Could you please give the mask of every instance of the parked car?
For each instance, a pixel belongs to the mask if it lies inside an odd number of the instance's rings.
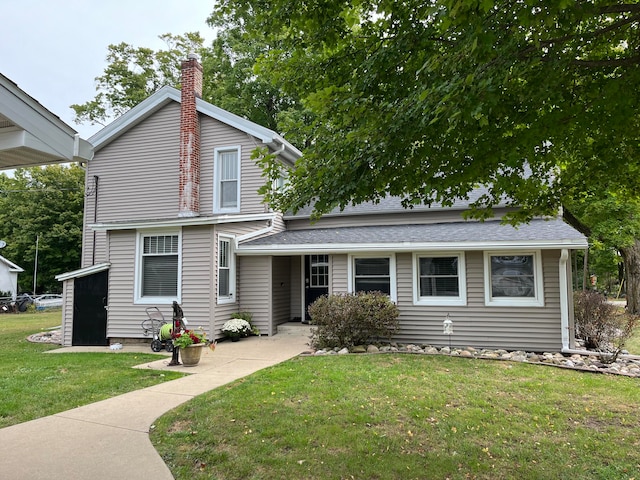
[[[50,308],[57,308],[62,307],[63,300],[62,295],[56,294],[45,294],[37,296],[33,299],[37,310],[42,310]]]

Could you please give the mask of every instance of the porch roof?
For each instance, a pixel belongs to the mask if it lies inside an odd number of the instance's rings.
[[[91,144],[80,138],[78,133],[22,90],[13,82],[0,73],[0,170],[34,166],[56,163],[77,162],[87,161],[92,157],[93,151]]]
[[[414,251],[427,250],[434,251],[507,249],[511,250],[526,249],[584,249],[588,247],[587,239],[580,233],[559,219],[537,219],[517,227],[502,224],[498,221],[437,223],[433,224],[373,226],[329,228],[315,228],[287,231],[241,243],[237,246],[237,254],[242,255],[263,254],[280,255],[324,252],[339,253],[374,251]]]

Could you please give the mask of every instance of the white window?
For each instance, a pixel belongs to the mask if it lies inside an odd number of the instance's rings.
[[[227,212],[240,212],[240,166],[241,150],[239,146],[237,147],[224,148],[215,149],[214,198],[214,211],[222,213]]]
[[[235,269],[235,261],[234,242],[233,238],[220,235],[218,241],[218,294],[217,299],[218,303],[228,303],[235,302],[235,280],[236,276]]]
[[[349,291],[354,293],[358,292],[379,291],[388,294],[392,301],[397,301],[396,286],[395,256],[385,256],[373,255],[369,256],[359,255],[350,256],[348,278],[349,276]]]
[[[466,305],[466,280],[465,257],[463,253],[449,254],[426,254],[415,253],[414,258],[414,303],[418,305]]]
[[[329,287],[329,268],[328,255],[310,255],[310,288]]]
[[[496,252],[485,252],[484,260],[485,268],[485,304],[490,305],[519,306],[544,306],[544,300],[541,255],[539,251],[534,252],[514,252],[507,255]]]
[[[135,299],[137,303],[145,303],[180,301],[180,288],[181,238],[178,232],[138,233],[137,248]]]

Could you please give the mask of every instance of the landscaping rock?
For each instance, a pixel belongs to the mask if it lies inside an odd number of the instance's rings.
[[[356,346],[352,350],[335,348],[331,350],[322,349],[309,353],[315,355],[331,355],[353,353],[396,353],[439,354],[472,359],[472,358],[507,361],[523,363],[530,363],[576,369],[586,371],[629,376],[640,377],[640,356],[619,356],[616,362],[610,364],[602,361],[600,356],[594,352],[590,352],[585,349],[578,349],[578,353],[565,354],[558,352],[551,352],[537,353],[533,352],[483,349],[478,350],[473,347],[453,347],[446,346],[439,348],[432,345],[400,344],[395,342],[378,346],[372,344],[365,346]],[[584,350],[583,354],[579,353]]]

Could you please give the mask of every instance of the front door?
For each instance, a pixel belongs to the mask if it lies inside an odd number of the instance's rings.
[[[106,335],[107,317],[106,305],[108,284],[108,271],[103,271],[91,275],[77,278],[74,281],[73,319],[72,336],[72,346],[104,346],[108,344]]]
[[[323,295],[327,295],[329,290],[329,259],[328,255],[307,255],[305,258],[305,314],[304,323],[309,321],[308,307],[318,298]]]

